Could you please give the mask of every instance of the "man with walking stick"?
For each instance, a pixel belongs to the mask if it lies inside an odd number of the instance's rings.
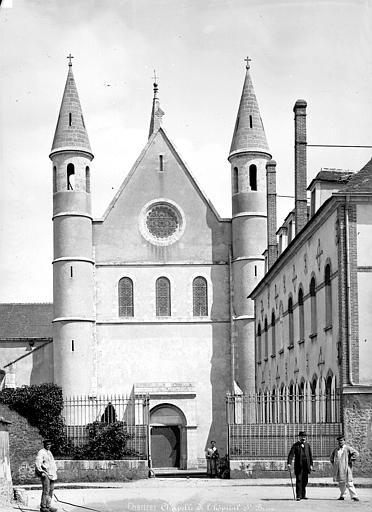
[[[306,488],[308,481],[308,476],[313,468],[313,459],[310,445],[306,441],[306,432],[300,431],[298,436],[300,440],[293,444],[289,453],[287,463],[290,474],[291,476],[291,463],[294,458],[294,470],[296,478],[296,500],[307,499],[306,494]]]

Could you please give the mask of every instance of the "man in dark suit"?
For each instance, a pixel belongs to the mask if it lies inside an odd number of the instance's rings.
[[[308,476],[313,468],[313,463],[312,454],[310,446],[306,441],[306,433],[302,430],[299,434],[299,441],[294,443],[289,453],[287,462],[289,470],[294,457],[294,470],[296,477],[296,491],[297,501],[303,499],[307,499],[306,494],[306,488],[308,481]]]

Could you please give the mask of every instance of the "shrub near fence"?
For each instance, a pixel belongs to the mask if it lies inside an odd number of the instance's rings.
[[[90,459],[107,458],[124,458],[147,459],[148,437],[149,397],[145,395],[134,398],[121,395],[103,395],[94,397],[84,396],[67,397],[64,401],[64,413],[66,425],[66,435],[72,447],[71,453],[77,458],[85,457]]]

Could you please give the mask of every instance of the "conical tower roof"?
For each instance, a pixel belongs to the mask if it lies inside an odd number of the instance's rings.
[[[154,89],[154,92],[152,108],[150,123],[149,132],[149,139],[151,135],[161,127],[162,119],[164,112],[160,106],[160,102],[158,96],[158,85],[156,80],[153,85]],[[155,77],[156,79],[156,74]]]
[[[229,158],[236,154],[243,152],[261,152],[270,154],[256,96],[254,90],[252,81],[249,70],[249,59],[247,58],[246,74],[236,121],[233,137],[230,150]]]
[[[67,150],[84,151],[92,154],[87,132],[85,126],[83,115],[72,69],[72,65],[70,61],[66,83],[63,96],[58,119],[52,146],[51,154],[58,151]]]

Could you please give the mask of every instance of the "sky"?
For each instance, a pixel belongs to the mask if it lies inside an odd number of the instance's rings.
[[[293,151],[293,105],[300,97],[308,102],[308,144],[372,145],[372,0],[97,0],[2,0],[0,17],[0,302],[52,302],[52,166],[49,156],[68,69],[67,55],[72,52],[74,73],[94,158],[91,168],[94,218],[100,218],[131,168],[147,141],[152,101],[152,87],[154,68],[158,77],[160,103],[164,111],[163,126],[196,180],[223,218],[231,215],[230,167],[227,160],[245,73],[245,57],[251,57],[251,73],[270,150],[277,164],[278,224],[293,207],[293,199],[282,197],[293,195],[294,156]],[[322,168],[361,169],[372,156],[372,149],[348,148],[308,148],[308,183]]]

